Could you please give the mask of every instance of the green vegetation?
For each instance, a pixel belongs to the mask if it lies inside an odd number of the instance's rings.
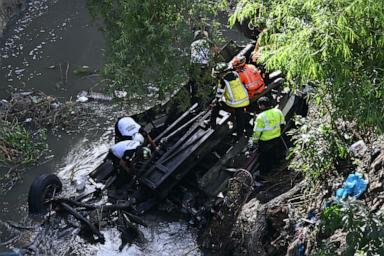
[[[208,0],[199,1],[173,0],[124,0],[120,1],[106,0],[89,0],[88,3],[94,16],[103,18],[108,46],[107,51],[107,62],[103,70],[103,75],[108,78],[111,89],[125,89],[129,95],[146,93],[149,86],[159,87],[161,95],[179,88],[187,78],[189,59],[189,46],[192,39],[192,26],[198,27],[202,25],[199,16],[205,17],[208,13],[212,13],[214,5]]]
[[[270,70],[279,69],[283,70],[291,86],[302,86],[311,81],[315,81],[318,99],[322,99],[327,95],[331,96],[332,107],[336,109],[337,117],[343,117],[350,120],[356,120],[361,127],[376,127],[380,132],[384,132],[384,104],[384,71],[383,67],[384,57],[384,6],[383,1],[360,0],[283,0],[268,1],[258,0],[239,0],[238,8],[231,19],[232,25],[236,20],[249,19],[254,26],[265,28],[264,33],[259,39],[261,45],[262,55],[259,61],[265,64]]]
[[[307,119],[298,119],[299,128],[292,132],[294,143],[290,156],[292,160],[290,166],[295,169],[303,172],[308,182],[307,190],[315,191],[312,200],[320,200],[319,191],[334,193],[332,185],[335,177],[343,174],[338,165],[340,161],[348,157],[347,147],[353,142],[351,137],[366,138],[371,132],[384,133],[384,67],[384,1],[358,0],[273,0],[269,1],[259,0],[238,0],[237,8],[229,21],[232,25],[237,21],[247,20],[254,26],[264,29],[258,40],[260,45],[258,62],[266,65],[267,69],[272,70],[281,69],[286,75],[287,84],[292,88],[301,88],[310,83],[315,89],[311,104],[317,110]],[[356,202],[342,207],[334,206],[324,209],[321,216],[320,232],[314,231],[317,243],[313,248],[317,255],[384,255],[383,244],[384,230],[382,213],[373,214],[367,207]],[[345,122],[358,124],[346,137],[338,125]]]
[[[325,234],[329,236],[333,234],[336,230],[342,227],[342,210],[343,210],[340,206],[336,205],[332,205],[324,210],[321,214],[322,226],[322,230]]]
[[[332,255],[336,255],[337,249],[343,253],[337,255],[349,256],[358,255],[384,255],[384,249],[382,245],[384,241],[384,221],[383,216],[370,213],[367,207],[356,201],[350,201],[346,207],[332,206],[324,210],[321,217],[322,221],[321,226],[322,232],[329,234],[333,234],[338,231],[339,233],[347,232],[346,239],[344,242],[339,240],[335,237],[326,243],[322,244],[318,250],[313,254],[319,256]]]
[[[330,121],[325,118],[321,119],[314,119],[297,117],[296,122],[299,128],[289,132],[292,136],[295,145],[291,148],[289,157],[293,159],[290,163],[290,168],[294,170],[300,170],[305,174],[308,180],[314,183],[323,178],[326,178],[328,173],[335,172],[339,161],[347,158],[348,154],[346,142],[340,139],[335,129],[332,129]]]
[[[4,121],[0,121],[0,165],[24,164],[28,164],[37,161],[42,153],[46,148],[46,144],[44,143],[46,140],[46,133],[44,129],[40,129],[37,133],[32,134],[23,127],[23,126],[18,123],[11,123]]]

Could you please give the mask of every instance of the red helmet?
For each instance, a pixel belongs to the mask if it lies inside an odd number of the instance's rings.
[[[244,56],[237,56],[233,59],[232,64],[233,68],[235,69],[243,67],[246,63],[246,57]]]

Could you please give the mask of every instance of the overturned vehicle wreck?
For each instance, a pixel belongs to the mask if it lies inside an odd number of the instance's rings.
[[[254,183],[253,177],[258,165],[258,150],[247,151],[247,136],[239,138],[234,134],[236,129],[232,113],[220,109],[215,126],[210,125],[212,109],[202,109],[195,103],[188,110],[176,117],[164,112],[164,107],[154,108],[144,113],[134,116],[160,147],[152,155],[150,159],[136,162],[134,167],[138,170],[135,178],[124,184],[117,185],[117,173],[112,162],[107,160],[89,174],[89,182],[94,185],[92,191],[82,192],[70,197],[61,197],[62,183],[55,174],[46,174],[36,177],[30,188],[28,200],[30,214],[44,214],[48,211],[61,217],[65,216],[77,219],[81,223],[82,233],[90,242],[103,242],[104,238],[100,230],[103,225],[114,225],[125,228],[121,236],[139,232],[135,225],[146,225],[141,216],[166,201],[174,206],[173,210],[178,211],[189,218],[191,223],[203,229],[208,225],[212,215],[218,214],[218,207],[231,190],[239,195],[238,210],[245,201]],[[280,72],[266,74],[266,89],[260,96],[270,94],[285,116],[287,123],[283,131],[288,130],[293,124],[292,117],[296,114],[306,115],[306,107],[305,95],[300,92],[284,92],[279,89],[283,81]],[[229,44],[222,51],[223,58],[228,62],[236,55],[231,52],[248,57],[253,49],[253,43],[241,48]],[[253,103],[251,105],[248,117],[250,122],[255,119]],[[242,183],[243,187],[233,186],[232,180]],[[252,133],[252,126],[249,124],[247,135]]]

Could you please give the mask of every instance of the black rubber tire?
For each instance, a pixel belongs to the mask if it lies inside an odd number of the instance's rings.
[[[30,187],[28,196],[28,200],[29,212],[32,214],[43,214],[47,212],[48,206],[45,202],[48,198],[48,197],[52,196],[54,190],[56,195],[62,190],[62,183],[56,175],[52,174],[43,174],[36,177]]]

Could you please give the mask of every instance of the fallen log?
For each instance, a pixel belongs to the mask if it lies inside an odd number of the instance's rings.
[[[284,224],[283,220],[289,216],[284,206],[285,202],[303,189],[305,185],[305,181],[303,180],[285,193],[264,204],[257,210],[255,222],[253,226],[252,231],[247,240],[248,240],[246,244],[248,255],[262,256],[275,255],[281,255],[282,252],[284,255],[287,250],[288,244],[280,245],[271,245],[271,243],[275,238],[281,234],[281,229]]]
[[[224,199],[219,204],[214,207],[216,211],[213,216],[207,227],[199,238],[200,244],[205,248],[212,249],[216,255],[230,255],[233,250],[233,244],[231,238],[232,229],[236,221],[238,215],[243,205],[248,198],[252,189],[253,179],[251,174],[247,170],[240,169],[235,176],[228,181],[228,192]]]

